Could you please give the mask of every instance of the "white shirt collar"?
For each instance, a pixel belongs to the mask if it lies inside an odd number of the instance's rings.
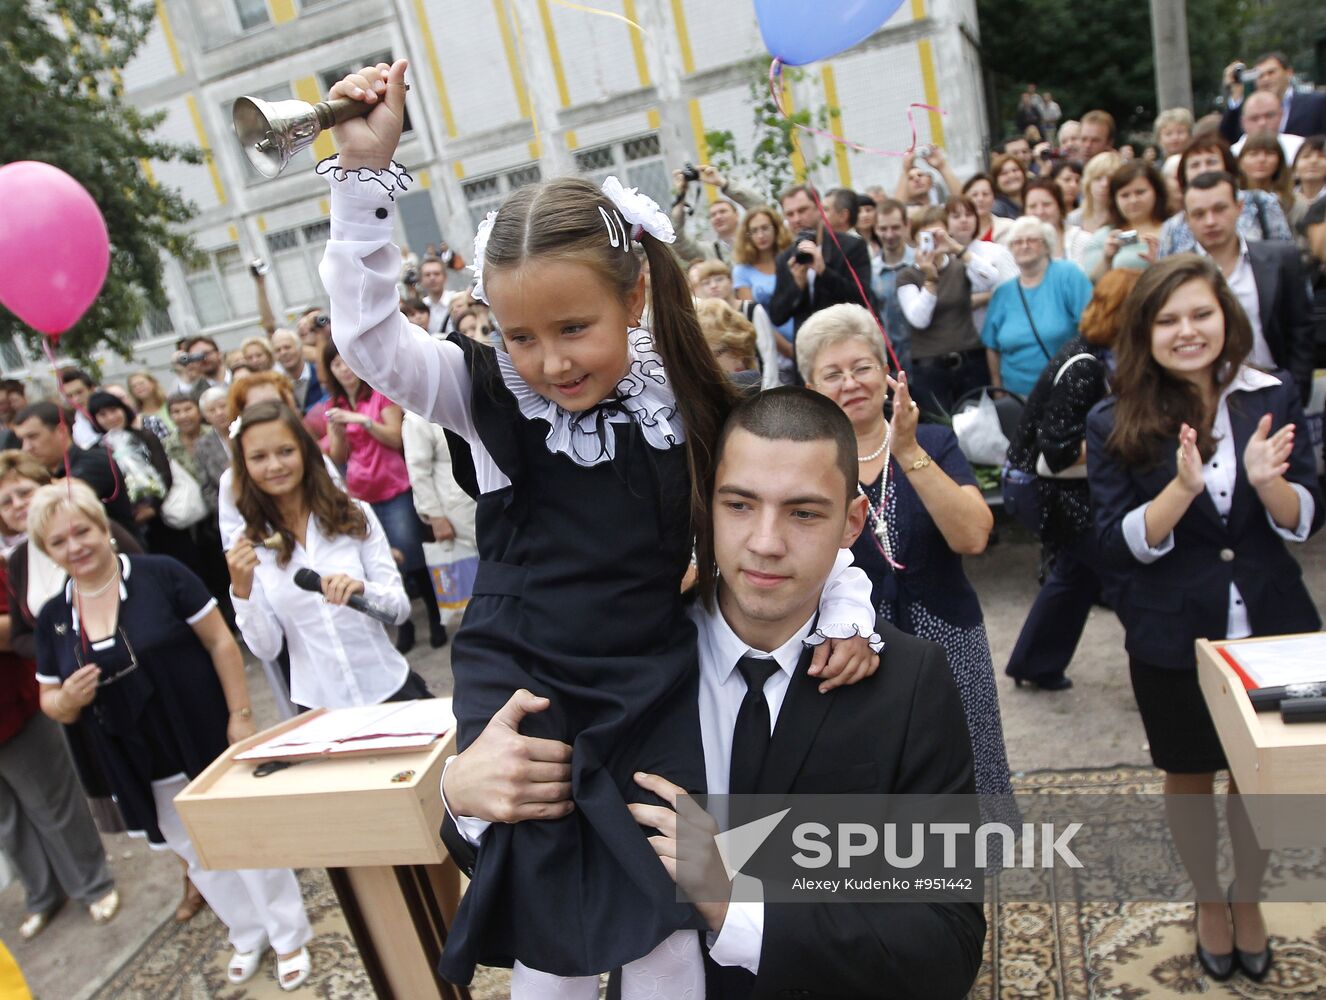
[[[1249,252],[1247,240],[1242,234],[1238,234],[1239,246],[1239,256],[1241,261],[1249,261]],[[1199,255],[1209,257],[1209,253],[1205,247],[1198,241],[1194,239],[1195,252]]]
[[[697,600],[692,614],[701,642],[707,644],[710,656],[701,658],[702,669],[717,671],[718,684],[724,684],[736,669],[738,661],[744,656],[750,655],[763,658],[771,657],[777,662],[781,672],[791,678],[794,674],[805,647],[805,640],[810,636],[818,611],[809,618],[794,635],[773,651],[755,649],[738,637],[717,606],[712,612],[705,609],[702,603]]]
[[[1282,381],[1276,376],[1249,365],[1242,364],[1233,378],[1223,391],[1220,398],[1222,404],[1233,392],[1244,391],[1255,391],[1280,385]]]
[[[71,577],[66,579],[65,586],[65,598],[71,609],[71,622],[73,631],[77,633],[80,629],[80,622],[78,610],[78,603],[74,599],[74,582]],[[127,592],[126,583],[131,573],[131,564],[127,555],[121,554],[117,556],[120,566],[119,596],[121,601],[127,600]]]

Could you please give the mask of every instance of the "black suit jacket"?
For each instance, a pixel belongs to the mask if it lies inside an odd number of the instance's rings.
[[[1299,392],[1301,402],[1306,405],[1311,396],[1315,346],[1310,303],[1297,246],[1290,241],[1265,240],[1248,242],[1248,253],[1258,293],[1262,331],[1277,366],[1289,372]]]
[[[794,330],[799,328],[814,312],[832,305],[843,303],[863,304],[852,274],[854,272],[870,303],[869,308],[875,309],[871,295],[871,273],[869,251],[865,242],[856,233],[835,233],[842,246],[842,254],[827,233],[820,242],[825,262],[825,272],[814,277],[813,290],[809,281],[805,289],[797,287],[788,265],[797,250],[793,245],[777,256],[774,291],[766,309],[775,326],[781,325],[789,319],[794,319]]]
[[[1308,490],[1316,505],[1311,530],[1318,530],[1326,517],[1301,404],[1286,372],[1278,372],[1282,385],[1230,396],[1229,409],[1238,467],[1228,522],[1223,521],[1205,490],[1193,502],[1174,529],[1174,550],[1147,565],[1132,556],[1123,535],[1122,521],[1131,510],[1155,498],[1175,476],[1177,441],[1161,445],[1158,463],[1149,468],[1125,466],[1106,445],[1115,422],[1115,397],[1101,401],[1088,415],[1087,450],[1091,500],[1103,558],[1125,575],[1116,610],[1125,630],[1128,654],[1150,665],[1195,670],[1194,640],[1226,636],[1230,583],[1238,584],[1254,636],[1319,630],[1322,624],[1314,603],[1302,581],[1300,565],[1271,526],[1266,511],[1244,473],[1242,454],[1261,416],[1272,413],[1272,433],[1290,421],[1298,427],[1286,479]]]
[[[1326,93],[1296,91],[1291,100],[1288,118],[1282,132],[1305,137],[1326,133]],[[1220,133],[1231,145],[1244,134],[1241,120],[1242,104],[1236,107],[1227,109],[1222,116]]]
[[[79,448],[71,444],[68,450],[69,469],[72,476],[86,482],[102,502],[109,517],[123,526],[132,534],[139,538],[138,527],[133,518],[133,506],[130,501],[121,471],[108,450],[99,446],[88,449]],[[57,478],[63,477],[65,469],[62,463],[55,473]]]

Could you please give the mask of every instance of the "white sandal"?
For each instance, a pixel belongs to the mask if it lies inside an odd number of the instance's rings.
[[[109,893],[89,905],[89,913],[94,923],[99,924],[104,924],[110,921],[116,914],[120,906],[120,895],[116,889],[112,889]]]
[[[265,946],[246,953],[237,951],[233,953],[227,968],[227,977],[232,984],[241,984],[252,978],[260,967],[266,948]]]
[[[309,951],[306,946],[301,948],[297,954],[288,959],[282,959],[278,956],[276,972],[277,981],[281,989],[288,992],[298,989],[306,982],[311,973],[311,960]],[[287,980],[293,973],[295,978]]]

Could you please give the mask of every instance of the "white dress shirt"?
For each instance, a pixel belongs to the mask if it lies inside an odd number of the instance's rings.
[[[1286,164],[1292,164],[1298,153],[1304,141],[1304,137],[1281,131],[1276,136],[1284,156]],[[1232,153],[1237,157],[1240,153],[1247,139],[1246,133],[1238,139],[1230,148]]]
[[[1203,467],[1205,488],[1222,520],[1227,520],[1231,509],[1238,464],[1243,460],[1237,453],[1229,415],[1228,397],[1236,391],[1252,391],[1282,384],[1277,377],[1244,365],[1220,396],[1213,426],[1213,436],[1218,441],[1216,451]],[[1171,552],[1175,544],[1172,530],[1156,547],[1148,546],[1146,539],[1145,512],[1150,505],[1150,500],[1126,514],[1122,523],[1124,539],[1134,557],[1143,564],[1152,563]],[[1315,509],[1314,500],[1308,491],[1296,483],[1289,483],[1299,496],[1300,508],[1299,521],[1293,531],[1282,529],[1266,511],[1267,520],[1278,535],[1289,541],[1303,542],[1307,540]],[[1252,633],[1246,607],[1235,583],[1231,580],[1225,639],[1247,638]]]
[[[354,500],[368,520],[369,532],[363,540],[345,535],[329,538],[323,534],[316,518],[310,515],[304,545],[297,545],[287,566],[278,566],[276,552],[257,548],[258,562],[249,599],[240,599],[231,591],[237,624],[249,649],[261,660],[274,660],[285,638],[291,665],[290,698],[300,706],[336,708],[378,704],[400,689],[408,677],[407,660],[393,646],[380,622],[352,608],[328,604],[321,595],[298,588],[294,581],[295,571],[306,566],[325,576],[341,573],[365,582],[364,598],[390,610],[397,625],[409,618],[409,603],[385,533],[369,504]]]
[[[233,489],[233,465],[224,470],[218,482],[218,523],[223,549],[228,550],[233,541],[243,532],[245,525],[242,515],[239,513]],[[324,454],[323,458],[324,466],[335,485],[344,491],[345,487],[343,477],[331,459]]]
[[[1253,334],[1253,346],[1247,360],[1258,367],[1270,370],[1277,367],[1265,338],[1262,327],[1259,295],[1251,263],[1246,239],[1240,235],[1238,260],[1233,272],[1226,276],[1227,283],[1238,299],[1248,318]],[[1203,256],[1209,256],[1205,248],[1197,241],[1194,251]]]

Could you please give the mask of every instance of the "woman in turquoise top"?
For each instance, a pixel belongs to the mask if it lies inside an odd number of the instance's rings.
[[[1157,260],[1160,243],[1160,231],[1166,217],[1167,192],[1163,176],[1154,166],[1142,159],[1135,159],[1122,164],[1111,176],[1109,188],[1110,223],[1095,232],[1083,255],[1082,268],[1093,283],[1113,267],[1144,270]]]
[[[1078,266],[1068,261],[1050,259],[1056,241],[1053,227],[1031,216],[1015,220],[1006,239],[1019,269],[1019,276],[998,286],[991,300],[981,336],[986,348],[992,384],[1024,396],[1030,392],[1047,362],[1067,340],[1076,334],[1082,310],[1092,297],[1092,286]]]

